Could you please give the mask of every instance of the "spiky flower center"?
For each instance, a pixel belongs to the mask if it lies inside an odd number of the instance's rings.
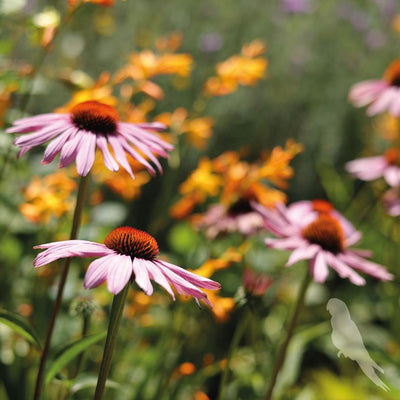
[[[343,230],[336,218],[322,213],[317,219],[305,227],[302,231],[303,237],[313,244],[316,244],[320,246],[325,250],[337,254],[344,250],[344,235]]]
[[[400,87],[400,59],[397,59],[390,64],[386,70],[384,74],[384,79],[392,86]]]
[[[74,125],[80,129],[92,132],[98,134],[106,134],[115,132],[119,119],[119,115],[116,109],[108,105],[95,101],[87,101],[78,104],[71,109],[71,120]]]
[[[314,211],[315,211],[322,214],[329,214],[333,209],[333,208],[332,204],[325,200],[317,199],[316,199],[312,201],[313,212]]]
[[[135,257],[147,260],[153,260],[158,256],[159,252],[157,241],[152,236],[145,232],[134,228],[125,226],[117,228],[110,232],[104,240],[104,244],[109,248],[121,254],[131,256],[129,257],[135,258]]]
[[[400,166],[400,149],[390,148],[385,152],[384,156],[387,162],[391,165]]]

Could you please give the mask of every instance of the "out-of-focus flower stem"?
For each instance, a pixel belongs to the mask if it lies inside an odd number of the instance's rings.
[[[44,346],[41,355],[39,367],[36,382],[33,400],[39,400],[42,390],[44,372],[50,346],[52,336],[56,319],[61,306],[63,293],[71,262],[71,258],[66,258],[58,286],[56,298],[47,330]],[[81,177],[78,189],[77,198],[73,218],[72,226],[70,236],[70,240],[76,239],[77,237],[81,222],[81,218],[87,193],[89,181],[89,175]]]
[[[249,322],[250,316],[250,310],[245,310],[244,314],[237,325],[230,344],[227,357],[226,359],[226,363],[224,367],[220,385],[219,389],[218,400],[223,400],[225,395],[226,387],[230,370],[230,366],[232,358],[237,348],[242,337],[245,332]]]
[[[108,329],[104,350],[94,397],[94,400],[102,400],[105,386],[108,375],[115,346],[120,323],[127,294],[129,289],[130,283],[128,282],[124,289],[117,295],[115,295],[113,300]]]
[[[273,392],[279,372],[284,362],[288,346],[292,337],[300,314],[304,304],[305,295],[310,282],[311,282],[311,275],[307,268],[306,274],[301,285],[295,305],[288,323],[286,331],[286,335],[277,355],[275,363],[271,374],[270,379],[269,385],[266,393],[265,400],[271,400]]]

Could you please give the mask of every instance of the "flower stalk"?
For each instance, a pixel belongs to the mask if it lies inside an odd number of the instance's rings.
[[[271,374],[270,379],[269,385],[266,393],[265,400],[271,400],[273,392],[277,379],[280,370],[285,360],[287,349],[293,335],[300,314],[304,304],[305,295],[310,282],[311,282],[311,275],[308,270],[307,270],[304,278],[301,285],[296,302],[293,309],[292,314],[288,322],[286,331],[286,335],[277,355],[275,363]]]
[[[109,373],[112,357],[116,343],[120,323],[125,302],[130,285],[129,281],[122,291],[115,295],[113,300],[106,340],[104,350],[94,397],[94,400],[101,400],[103,397],[106,381]]]
[[[242,317],[237,325],[230,344],[226,361],[221,380],[218,397],[218,400],[223,400],[225,396],[226,387],[228,380],[228,376],[230,371],[230,367],[233,356],[238,346],[240,341],[248,326],[250,314],[250,310],[244,310],[245,314]]]
[[[57,316],[61,306],[63,293],[69,271],[71,260],[71,258],[67,258],[65,261],[58,286],[56,298],[47,330],[44,346],[41,355],[40,362],[35,387],[33,400],[39,400],[42,390],[43,380],[45,367],[50,347],[53,332]],[[81,177],[79,184],[76,203],[73,218],[70,239],[76,239],[77,237],[81,222],[81,218],[87,193],[89,179],[89,175]]]

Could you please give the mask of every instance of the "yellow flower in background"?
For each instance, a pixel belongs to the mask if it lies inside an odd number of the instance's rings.
[[[241,262],[246,251],[248,247],[248,243],[244,243],[237,248],[233,247],[228,248],[219,258],[210,258],[197,269],[194,271],[199,275],[209,278],[217,271],[231,267],[235,263]]]
[[[111,190],[126,201],[133,200],[141,195],[142,188],[146,183],[150,181],[151,177],[145,168],[138,162],[132,159],[128,161],[135,176],[134,180],[124,169],[120,169],[117,171],[110,171],[105,167],[100,154],[96,153],[96,156],[92,173],[93,179],[106,185]]]
[[[241,54],[232,56],[226,60],[217,64],[216,69],[217,75],[209,78],[205,84],[204,90],[207,95],[212,96],[222,96],[232,93],[237,89],[239,85],[248,86],[253,86],[266,76],[266,69],[268,65],[268,60],[263,57],[258,57],[265,52],[266,48],[265,44],[260,40],[256,40],[243,46]]]
[[[155,43],[155,47],[161,52],[176,52],[180,47],[182,43],[183,37],[182,33],[178,31],[176,31],[164,36],[160,37],[156,39]]]
[[[214,124],[214,120],[210,117],[202,117],[191,119],[187,118],[189,113],[183,107],[177,109],[172,113],[163,113],[157,116],[155,120],[163,123],[169,127],[173,132],[179,135],[185,134],[189,143],[198,148],[203,149],[206,147],[207,141],[212,135],[212,128]]]
[[[290,161],[303,150],[303,146],[293,141],[288,141],[284,149],[279,146],[273,149],[269,154],[264,153],[261,159],[252,163],[240,159],[239,152],[229,151],[224,153],[212,160],[205,158],[201,159],[198,167],[179,188],[182,198],[171,207],[170,212],[173,218],[181,219],[190,215],[196,206],[210,200],[212,203],[204,214],[195,214],[190,221],[198,228],[204,229],[208,237],[213,238],[222,233],[239,232],[244,235],[250,235],[263,227],[262,217],[251,208],[251,201],[270,207],[286,201],[286,194],[279,189],[287,188],[287,180],[293,176],[293,170],[289,165]]]
[[[293,168],[289,164],[293,158],[304,150],[304,145],[297,143],[293,140],[288,140],[284,149],[279,146],[274,148],[268,157],[265,163],[258,171],[259,178],[263,179],[267,179],[279,188],[286,189],[287,187],[287,180],[293,177],[294,173]]]
[[[74,206],[74,201],[71,197],[72,192],[76,189],[76,184],[74,180],[70,179],[64,171],[60,171],[55,173],[50,174],[43,178],[39,177],[32,178],[31,182],[23,191],[25,202],[19,206],[19,210],[29,222],[47,224],[52,217],[59,218],[65,214],[71,212]]]
[[[377,118],[373,120],[373,125],[376,133],[385,139],[391,142],[395,142],[399,139],[400,126],[400,122],[398,118],[386,113],[378,116]]]
[[[78,91],[73,94],[71,100],[63,106],[56,109],[55,112],[62,113],[66,113],[70,112],[73,107],[80,103],[87,101],[96,101],[112,106],[116,106],[118,101],[117,98],[112,95],[113,89],[112,85],[110,83],[110,74],[107,72],[103,72],[98,79],[94,84],[90,84],[88,80],[81,80],[82,84],[89,86]]]
[[[189,75],[192,69],[193,57],[188,54],[182,54],[166,53],[159,55],[148,49],[141,52],[131,54],[127,65],[117,72],[115,79],[118,84],[128,78],[135,80],[147,80],[159,75],[172,75],[176,74],[185,77]]]

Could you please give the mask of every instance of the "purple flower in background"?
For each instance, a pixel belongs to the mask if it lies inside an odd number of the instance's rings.
[[[148,130],[161,130],[166,127],[160,123],[143,123],[137,124],[120,122],[118,112],[114,107],[95,101],[86,101],[73,107],[68,115],[55,113],[38,115],[17,120],[6,132],[11,133],[24,134],[14,140],[14,144],[20,147],[19,157],[34,147],[50,141],[44,153],[42,163],[47,164],[53,161],[56,155],[60,153],[59,168],[66,167],[76,160],[76,167],[79,175],[86,177],[94,163],[96,146],[101,151],[105,166],[112,171],[117,171],[120,165],[134,178],[132,170],[126,157],[126,153],[145,166],[150,173],[155,174],[154,167],[144,158],[146,157],[154,163],[161,173],[162,168],[155,154],[164,157],[168,157],[166,152],[172,150],[173,146]],[[109,145],[114,154],[110,152]]]
[[[351,161],[346,164],[346,170],[355,177],[365,181],[371,181],[383,177],[390,186],[395,187],[400,186],[400,151],[390,147],[383,156],[367,157]]]
[[[149,296],[153,293],[152,279],[161,286],[175,299],[173,288],[180,294],[194,297],[199,304],[199,299],[210,306],[212,306],[206,295],[200,288],[215,290],[221,288],[219,283],[197,275],[171,263],[157,259],[159,252],[156,240],[146,232],[130,227],[119,227],[110,232],[105,239],[103,244],[82,240],[71,240],[55,242],[36,246],[34,248],[47,249],[39,254],[34,261],[34,267],[40,267],[61,258],[74,257],[101,257],[91,262],[87,270],[84,281],[85,288],[90,289],[98,286],[107,280],[108,291],[117,295],[133,277],[139,287]]]
[[[292,251],[286,266],[290,266],[301,260],[310,260],[310,272],[316,282],[324,283],[329,273],[328,266],[335,270],[341,278],[348,278],[354,285],[364,285],[366,280],[354,270],[357,270],[381,280],[387,281],[395,278],[384,267],[365,259],[372,254],[368,251],[348,248],[359,241],[361,234],[342,225],[341,220],[333,216],[332,212],[324,212],[318,213],[306,224],[293,223],[292,218],[288,214],[288,209],[282,205],[273,210],[269,209],[257,204],[253,203],[253,207],[261,214],[264,219],[266,228],[279,238],[266,238],[265,244],[272,248]]]
[[[400,187],[394,187],[386,191],[386,192],[383,196],[382,203],[386,213],[393,217],[399,216],[400,214]]]
[[[367,111],[367,115],[372,116],[381,113],[387,112],[395,117],[400,117],[400,59],[397,59],[390,64],[386,70],[382,79],[376,80],[369,80],[358,83],[352,86],[349,93],[349,100],[357,107],[362,107],[368,105]]]
[[[284,11],[290,13],[308,13],[312,12],[312,8],[309,0],[283,0],[282,4],[283,6]]]

